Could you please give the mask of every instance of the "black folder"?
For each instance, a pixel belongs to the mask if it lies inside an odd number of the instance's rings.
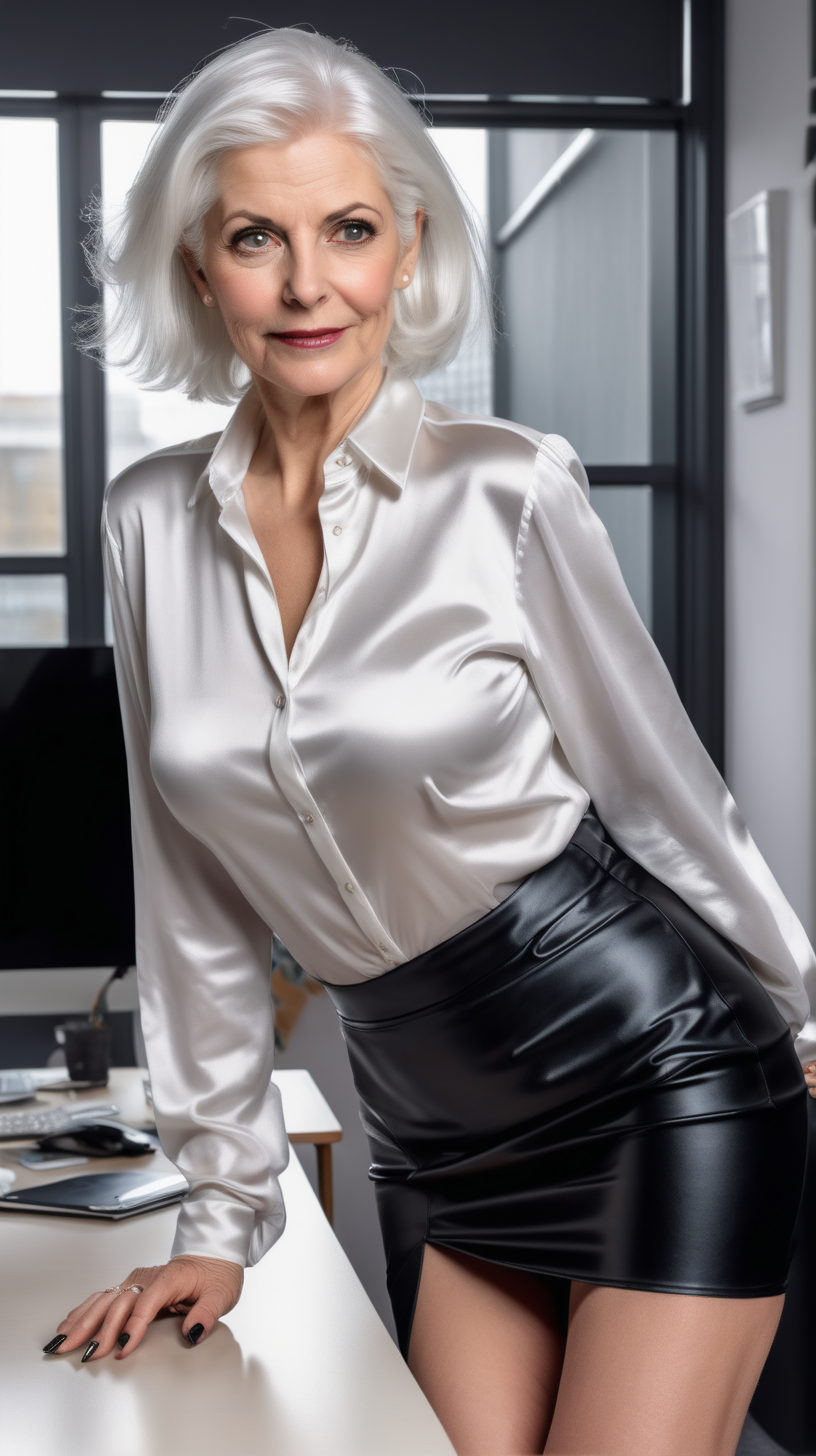
[[[163,1175],[134,1171],[92,1173],[60,1180],[8,1193],[0,1199],[0,1209],[25,1210],[43,1213],[76,1215],[117,1220],[177,1202],[188,1192],[189,1185],[179,1173]]]

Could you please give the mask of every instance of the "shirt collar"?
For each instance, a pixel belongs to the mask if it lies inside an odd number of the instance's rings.
[[[401,491],[405,486],[424,411],[424,400],[414,381],[392,377],[386,374],[374,400],[347,437],[348,444],[370,465],[385,476]],[[240,401],[214,449],[207,466],[198,480],[189,505],[197,503],[208,483],[222,508],[240,488],[258,441],[262,405],[256,390],[251,386]]]
[[[387,373],[378,392],[368,409],[349,434],[348,442],[370,464],[383,474],[401,491],[405,486],[424,411],[424,400],[415,383],[408,379],[393,379]]]
[[[222,509],[241,486],[258,442],[262,405],[255,387],[251,385],[239,402],[214,449],[207,465],[198,480],[189,505],[195,505],[209,484]]]

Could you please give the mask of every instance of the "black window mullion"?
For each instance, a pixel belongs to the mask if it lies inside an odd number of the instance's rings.
[[[64,446],[69,634],[70,645],[91,645],[104,641],[104,588],[99,540],[99,522],[105,479],[104,375],[97,363],[81,354],[76,346],[77,311],[96,302],[98,295],[90,281],[82,244],[89,227],[83,211],[101,191],[101,162],[99,114],[93,105],[65,101],[58,107],[60,213]]]
[[[697,732],[720,770],[724,761],[724,346],[724,0],[692,0],[692,98],[680,137],[680,369],[679,492],[678,507],[679,691]]]

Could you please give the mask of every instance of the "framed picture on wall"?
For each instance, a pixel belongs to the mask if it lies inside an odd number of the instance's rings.
[[[752,410],[780,402],[784,396],[785,246],[787,214],[787,191],[767,190],[759,193],[729,215],[727,222],[729,331],[733,404]]]

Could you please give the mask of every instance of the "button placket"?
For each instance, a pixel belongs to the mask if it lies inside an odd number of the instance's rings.
[[[274,712],[269,747],[270,766],[280,789],[309,834],[309,839],[335,883],[345,903],[359,927],[388,965],[401,963],[406,959],[377,917],[364,892],[354,878],[317,805],[309,790],[303,770],[290,738],[289,714],[282,710]]]
[[[326,555],[334,567],[341,570],[346,556],[344,551],[338,556],[338,549],[356,502],[356,492],[359,487],[358,470],[349,469],[355,462],[350,454],[343,452],[327,463],[327,472],[330,465],[336,467],[346,467],[341,478],[327,476],[324,493],[321,498],[319,508],[324,537]]]
[[[324,539],[324,563],[318,588],[302,625],[283,676],[277,675],[282,689],[275,694],[269,743],[269,763],[278,786],[302,825],[353,918],[387,968],[402,963],[406,958],[379,920],[365,894],[353,875],[330,831],[308,786],[303,768],[292,742],[292,716],[296,711],[297,685],[307,665],[321,608],[327,599],[332,582],[331,572],[341,571],[347,542],[342,533],[355,502],[352,476],[335,481],[321,498],[319,509]]]

